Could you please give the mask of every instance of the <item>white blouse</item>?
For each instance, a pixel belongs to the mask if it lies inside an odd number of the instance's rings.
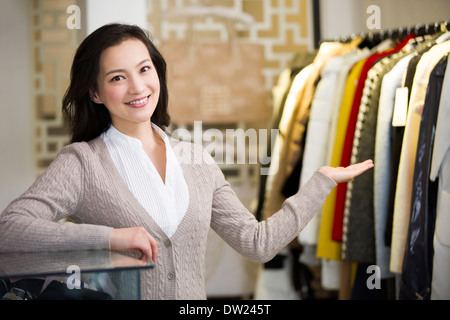
[[[186,213],[189,202],[189,194],[187,184],[181,167],[173,151],[167,136],[162,130],[152,123],[152,128],[164,139],[166,150],[166,173],[165,184],[153,163],[144,150],[140,140],[123,134],[111,125],[109,129],[100,135],[106,145],[113,160],[120,174],[130,190],[139,202],[146,210],[152,218],[165,233],[169,238],[174,234],[178,226]]]

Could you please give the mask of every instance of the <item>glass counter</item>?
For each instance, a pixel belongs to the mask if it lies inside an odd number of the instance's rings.
[[[22,253],[8,253],[0,254],[0,300],[7,300],[128,300],[140,300],[140,271],[154,267],[126,254],[107,250],[87,250],[85,251],[65,251]]]

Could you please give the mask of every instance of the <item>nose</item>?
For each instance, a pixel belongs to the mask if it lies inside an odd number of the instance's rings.
[[[132,95],[136,95],[140,94],[145,91],[145,84],[142,78],[138,76],[132,76],[130,77],[129,78],[129,84],[128,93]]]

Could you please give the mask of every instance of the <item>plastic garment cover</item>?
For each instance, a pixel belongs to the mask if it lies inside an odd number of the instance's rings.
[[[399,299],[430,299],[431,289],[433,254],[433,238],[435,227],[437,192],[438,181],[430,181],[429,177],[434,136],[443,80],[447,64],[447,56],[444,56],[436,65],[431,73],[422,113],[413,181],[413,190],[411,200],[411,214],[400,284]]]

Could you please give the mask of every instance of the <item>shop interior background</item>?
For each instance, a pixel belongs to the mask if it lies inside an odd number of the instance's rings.
[[[183,39],[186,29],[182,22],[165,20],[163,13],[167,10],[178,9],[191,5],[222,5],[250,15],[255,21],[249,25],[237,25],[238,35],[264,47],[263,75],[265,82],[265,88],[269,94],[281,71],[288,66],[294,55],[316,50],[319,42],[372,31],[368,22],[372,13],[367,11],[369,7],[375,5],[379,10],[379,29],[384,30],[447,20],[450,9],[450,1],[446,0],[388,0],[369,1],[361,0],[214,0],[207,1],[181,0],[0,0],[0,68],[2,75],[0,79],[0,149],[0,205],[3,210],[9,202],[22,193],[48,165],[67,141],[67,130],[61,115],[61,99],[68,84],[71,59],[78,44],[84,36],[103,24],[114,21],[133,23],[148,29],[157,44],[168,39]],[[210,296],[239,296],[251,294],[254,285],[255,269],[233,253],[223,243],[215,242],[216,249],[211,251],[222,258],[209,257],[208,289]],[[245,205],[251,209],[257,190],[257,178],[245,175],[243,180],[236,179],[235,188],[242,188],[240,194]],[[226,31],[218,20],[204,18],[196,27],[197,33],[226,41]],[[80,9],[80,27],[68,28],[68,20],[75,12],[67,9],[74,5]],[[270,119],[265,123],[245,123],[247,127],[263,127],[269,125]]]

